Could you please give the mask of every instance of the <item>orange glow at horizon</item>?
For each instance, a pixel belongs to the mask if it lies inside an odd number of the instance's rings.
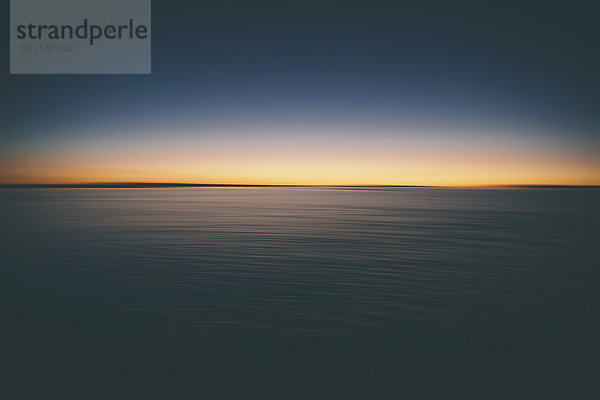
[[[362,185],[424,185],[447,186],[539,184],[595,185],[600,183],[600,162],[592,158],[561,152],[551,148],[535,153],[530,149],[514,147],[500,148],[496,145],[458,145],[453,148],[446,142],[438,145],[376,141],[355,142],[338,140],[317,142],[299,141],[270,142],[264,139],[253,143],[249,141],[235,144],[229,141],[205,143],[199,141],[171,142],[161,139],[160,143],[150,141],[143,145],[107,141],[100,145],[70,145],[55,148],[29,149],[3,157],[0,163],[0,183],[66,184],[112,182],[146,182],[221,184]]]
[[[359,127],[286,125],[261,127],[238,124],[209,129],[191,125],[175,128],[120,129],[100,131],[87,131],[86,135],[68,134],[64,135],[48,134],[46,138],[15,143],[0,149],[0,183],[65,184],[112,182],[228,184],[317,185],[412,185],[457,186],[539,184],[600,185],[600,159],[597,155],[597,144],[578,141],[567,135],[514,131],[485,131],[481,129],[452,130],[448,127],[437,129],[390,128],[382,126]]]

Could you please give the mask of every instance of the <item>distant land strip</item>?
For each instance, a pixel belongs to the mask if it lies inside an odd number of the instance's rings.
[[[561,188],[584,189],[595,189],[600,188],[600,185],[508,185],[475,185],[453,186],[419,185],[310,185],[288,184],[208,184],[186,183],[147,183],[125,182],[109,182],[105,183],[87,183],[65,184],[0,184],[0,189],[68,189],[112,189],[159,188],[270,188],[341,188],[357,189],[414,188],[437,188],[458,189],[462,188],[485,189],[555,189]]]
[[[186,183],[147,183],[125,182],[109,182],[105,183],[86,183],[64,184],[0,184],[0,188],[182,188],[205,187],[242,188],[247,187],[251,188],[272,187],[329,187],[333,188],[335,187],[342,188],[346,187],[351,188],[372,188],[415,187],[434,187],[436,186],[414,185],[312,185],[290,184],[208,184]]]

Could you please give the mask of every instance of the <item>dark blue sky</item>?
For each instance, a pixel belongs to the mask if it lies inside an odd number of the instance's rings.
[[[418,126],[433,129],[443,126],[468,129],[475,136],[478,129],[501,128],[540,140],[576,141],[578,147],[598,150],[600,71],[599,29],[592,1],[580,2],[481,1],[473,2],[437,1],[198,1],[152,1],[152,76],[71,75],[9,76],[7,40],[3,41],[5,58],[1,109],[3,125],[0,140],[7,152],[41,140],[60,140],[116,134],[126,128],[182,123],[205,127],[227,123],[257,127],[266,124],[336,124],[346,126]],[[202,128],[196,135],[211,135]],[[138,131],[136,139],[144,138]]]

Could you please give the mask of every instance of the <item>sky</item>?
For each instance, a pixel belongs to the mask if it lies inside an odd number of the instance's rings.
[[[600,73],[599,28],[591,2],[429,1],[230,1],[152,1],[152,75],[8,75],[8,39],[2,43],[5,61],[0,82],[0,183],[173,182],[242,184],[429,185],[600,184]]]

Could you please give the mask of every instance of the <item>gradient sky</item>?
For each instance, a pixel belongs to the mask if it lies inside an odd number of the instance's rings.
[[[499,184],[600,184],[600,69],[599,28],[591,1],[555,4],[551,2],[349,1],[152,1],[152,75],[8,75],[8,37],[3,43],[6,60],[1,81],[0,183],[165,182],[284,184],[494,185]]]

